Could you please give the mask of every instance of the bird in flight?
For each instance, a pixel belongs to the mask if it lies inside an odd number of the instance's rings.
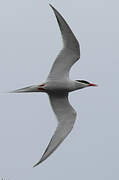
[[[69,72],[72,66],[80,57],[80,47],[78,41],[69,26],[59,12],[51,5],[50,5],[53,10],[57,20],[60,29],[63,42],[63,47],[52,66],[52,67],[48,76],[45,82],[39,85],[35,85],[28,87],[27,87],[13,91],[11,92],[14,93],[43,92],[48,94],[50,103],[58,121],[58,124],[53,136],[52,137],[50,142],[40,160],[40,161],[33,166],[34,167],[38,165],[51,155],[67,136],[71,131],[74,125],[76,117],[76,112],[69,102],[68,97],[69,92],[70,92],[87,87],[93,86],[97,86],[97,85],[84,80],[76,80],[74,81],[69,78]]]

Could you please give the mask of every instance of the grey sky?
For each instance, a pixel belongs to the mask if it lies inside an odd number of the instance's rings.
[[[80,43],[81,49],[81,59],[73,67],[71,71],[71,79],[84,79],[99,84],[99,88],[88,88],[70,94],[70,102],[75,108],[78,114],[74,129],[58,149],[44,163],[33,169],[31,166],[39,160],[47,145],[56,127],[56,120],[48,101],[47,95],[43,94],[4,94],[0,95],[0,107],[1,111],[0,116],[0,177],[4,177],[10,180],[24,180],[49,179],[56,180],[66,179],[70,180],[75,179],[88,180],[119,180],[119,118],[118,112],[119,104],[119,87],[118,83],[119,75],[119,51],[118,47],[119,37],[119,20],[118,1],[103,0],[97,1],[93,0],[73,1],[64,0],[56,1],[49,1],[64,17],[70,26]],[[48,1],[40,0],[5,0],[0,2],[0,91],[7,91],[23,87],[29,85],[40,83],[44,81],[56,56],[62,46],[61,38],[56,20],[52,10],[49,6]]]

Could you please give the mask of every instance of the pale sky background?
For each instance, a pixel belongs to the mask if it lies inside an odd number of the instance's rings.
[[[0,176],[12,180],[49,180],[73,179],[88,180],[119,180],[119,85],[119,2],[116,0],[75,0],[53,0],[48,2],[47,0],[0,0],[0,91],[4,92],[27,86],[34,84],[41,84],[45,79],[55,58],[62,46],[61,38],[57,22],[53,12],[47,3],[51,3],[64,17],[70,26],[80,43],[81,49],[81,59],[76,63],[72,69],[71,74],[71,79],[84,79],[98,84],[99,88],[87,88],[71,93],[70,98],[70,102],[75,108],[78,114],[74,129],[57,150],[45,161],[36,168],[31,168],[41,157],[52,136],[56,126],[56,119],[51,109],[47,95],[39,93],[29,94],[0,94]]]

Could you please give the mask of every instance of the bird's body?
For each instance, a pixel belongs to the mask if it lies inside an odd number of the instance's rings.
[[[42,157],[38,163],[34,165],[34,167],[36,166],[47,158],[60,144],[70,132],[72,130],[76,117],[76,112],[70,104],[68,100],[68,96],[69,92],[91,86],[96,86],[96,85],[83,80],[76,80],[74,81],[69,78],[69,72],[72,66],[80,57],[80,47],[78,42],[76,38],[68,25],[64,19],[54,7],[50,5],[52,8],[55,14],[57,21],[59,25],[63,41],[63,48],[57,57],[45,82],[39,85],[33,86],[28,87],[12,91],[13,93],[44,92],[48,94],[51,106],[56,116],[58,121],[58,125],[54,134],[51,140]]]
[[[62,81],[58,80],[60,81],[55,80],[51,81],[50,80],[45,83],[43,83],[42,87],[44,90],[44,92],[50,93],[54,92],[57,93],[61,92],[59,93],[63,92],[62,93],[68,92],[66,93],[73,91],[83,88],[85,88],[80,85],[83,85],[78,82],[74,81],[73,81],[69,79],[67,80]]]

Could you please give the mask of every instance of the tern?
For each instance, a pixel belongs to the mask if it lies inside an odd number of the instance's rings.
[[[63,47],[56,59],[45,82],[39,85],[35,85],[13,91],[11,92],[14,93],[43,92],[47,93],[49,97],[50,103],[58,121],[58,124],[53,136],[52,137],[50,142],[40,160],[40,161],[33,166],[34,167],[38,165],[51,155],[67,136],[71,131],[74,125],[76,117],[76,112],[69,102],[68,97],[69,92],[71,92],[80,89],[93,86],[97,86],[97,85],[84,80],[76,80],[74,81],[69,78],[69,72],[72,66],[80,57],[80,47],[78,41],[69,26],[59,12],[50,4],[50,5],[53,10],[57,20],[60,29],[63,42]]]

